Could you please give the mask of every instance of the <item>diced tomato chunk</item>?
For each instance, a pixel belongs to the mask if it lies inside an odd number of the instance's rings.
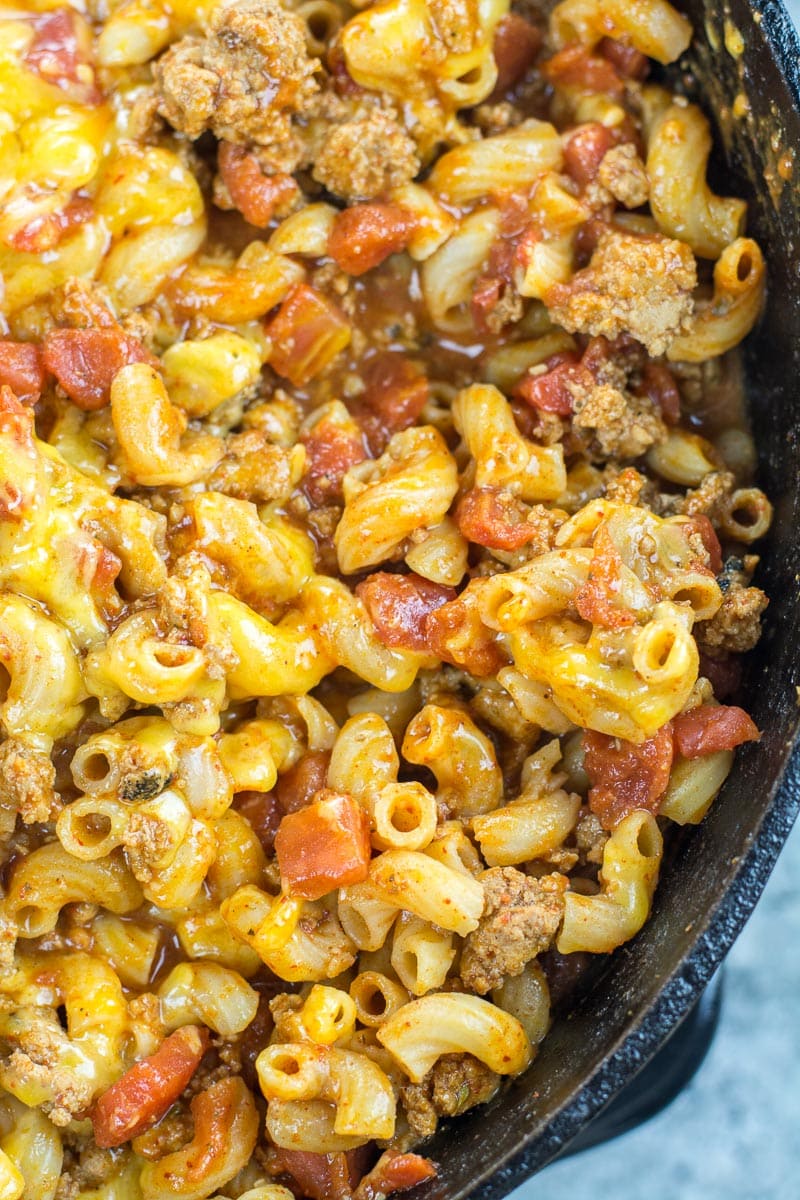
[[[44,385],[44,372],[41,353],[38,347],[32,343],[9,341],[0,341],[0,386],[7,385],[21,402],[33,402],[38,399]]]
[[[94,211],[93,204],[89,199],[79,197],[72,200],[63,208],[52,213],[36,217],[26,224],[14,231],[8,238],[8,243],[17,251],[28,253],[43,253],[56,247],[66,235],[78,226],[91,219]]]
[[[301,387],[323,371],[350,342],[351,332],[349,323],[337,307],[322,294],[306,284],[298,284],[291,290],[281,305],[276,315],[266,327],[266,332],[272,343],[269,363],[277,373],[287,378],[297,387]]]
[[[499,669],[507,663],[506,655],[493,634],[481,621],[479,609],[467,591],[429,614],[425,621],[425,630],[427,649],[444,661],[461,668],[478,677],[494,676]]]
[[[564,149],[565,172],[583,189],[596,180],[603,158],[617,140],[614,133],[599,122],[591,122],[578,127],[566,142]]]
[[[251,790],[245,790],[235,794],[232,807],[246,819],[265,851],[269,854],[273,852],[275,835],[279,826],[282,814],[274,792],[262,792]]]
[[[31,485],[28,469],[36,454],[34,442],[34,411],[22,403],[7,385],[1,385],[0,390],[0,438],[5,444],[5,450],[11,452],[11,461],[17,460],[26,467],[24,471],[5,471],[0,478],[0,521],[19,523],[38,501],[37,488]]]
[[[291,767],[280,776],[276,784],[275,793],[278,806],[282,815],[300,810],[310,804],[317,792],[325,788],[330,758],[330,751],[317,751],[309,750]]]
[[[376,202],[353,205],[338,213],[334,221],[327,245],[328,254],[345,273],[354,276],[358,276],[381,264],[389,256],[404,249],[407,245],[413,229],[413,221],[410,215],[398,206],[393,204]]]
[[[588,578],[576,595],[575,607],[583,619],[610,629],[624,628],[635,623],[634,614],[620,605],[619,600],[621,558],[606,527],[601,526],[595,538]]]
[[[286,209],[299,194],[299,186],[290,174],[265,175],[255,155],[241,147],[222,140],[218,152],[218,165],[221,177],[234,208],[238,210],[250,224],[262,228],[268,225],[276,210]]]
[[[300,434],[300,440],[306,448],[306,463],[302,486],[310,501],[317,506],[328,504],[342,499],[342,481],[349,468],[363,461],[368,457],[362,436],[356,431],[345,427],[326,416],[321,419],[310,429]]]
[[[98,410],[109,403],[112,380],[123,366],[142,361],[158,367],[158,362],[137,339],[115,326],[111,328],[93,329],[62,329],[52,331],[46,335],[43,349],[45,369],[54,375],[63,389],[76,405],[86,411]]]
[[[676,717],[673,722],[675,746],[683,758],[692,759],[724,750],[730,750],[748,741],[759,741],[761,734],[749,715],[740,706],[704,705]]]
[[[709,558],[709,568],[716,576],[722,571],[722,553],[719,540],[710,519],[705,514],[699,514],[689,519],[683,526],[687,534],[691,531],[696,532],[702,541]]]
[[[467,491],[458,504],[455,516],[460,531],[470,541],[487,548],[511,551],[528,544],[536,534],[536,527],[526,520],[528,511],[522,501],[511,493],[492,488],[476,488]]]
[[[25,65],[47,82],[72,93],[73,97],[87,104],[97,104],[101,98],[94,82],[93,74],[87,74],[88,62],[79,41],[77,23],[80,17],[67,7],[61,7],[31,18],[36,33],[23,59]]]
[[[414,1153],[401,1153],[391,1150],[386,1150],[376,1164],[361,1181],[355,1193],[354,1200],[379,1200],[394,1193],[407,1190],[436,1176],[437,1168],[431,1160]]]
[[[456,597],[454,589],[425,579],[413,573],[406,575],[377,572],[357,585],[356,593],[362,600],[383,644],[390,647],[419,651],[427,649],[426,621],[429,614]]]
[[[105,607],[107,611],[111,612],[119,606],[119,596],[115,588],[115,584],[122,569],[122,560],[115,554],[104,546],[99,546],[96,557],[94,572],[92,577],[91,590]]]
[[[418,418],[428,400],[429,388],[427,377],[405,355],[391,352],[380,352],[366,363],[363,374],[364,391],[352,409],[353,415],[365,432],[371,453],[375,455],[381,454],[393,433],[410,427]]]
[[[667,366],[648,361],[642,371],[642,381],[636,393],[646,396],[658,407],[665,422],[670,425],[676,425],[680,418],[680,393],[673,375]]]
[[[575,87],[589,93],[602,93],[617,99],[624,97],[624,83],[612,63],[605,58],[593,55],[587,47],[574,44],[563,48],[542,65],[542,71],[547,81],[556,86]]]
[[[493,91],[488,99],[489,103],[502,99],[510,88],[519,81],[534,61],[542,46],[543,36],[541,30],[517,14],[511,13],[501,18],[495,30],[493,46],[493,52],[497,69],[497,80]]]
[[[274,1162],[277,1169],[291,1176],[299,1189],[298,1194],[311,1200],[349,1200],[371,1157],[371,1144],[344,1153],[324,1154],[291,1150],[277,1146],[274,1151]]]
[[[574,353],[565,352],[548,360],[546,372],[538,374],[526,374],[513,389],[513,394],[539,410],[566,417],[572,415],[574,403],[573,393],[569,386],[591,387],[593,380],[591,374]]]
[[[308,806],[284,816],[275,839],[275,850],[283,883],[290,893],[311,900],[318,899],[333,889],[363,881],[367,876],[371,852],[369,820],[365,811],[353,797],[326,789]]]
[[[598,53],[612,64],[621,76],[625,78],[641,81],[647,77],[650,65],[647,57],[633,46],[623,41],[605,37],[598,43],[597,49]]]
[[[96,1143],[102,1148],[116,1147],[130,1140],[160,1120],[185,1089],[197,1069],[209,1043],[209,1030],[197,1025],[187,1025],[168,1036],[155,1053],[132,1067],[100,1096],[90,1114]]]
[[[589,730],[583,733],[584,766],[591,784],[588,796],[590,809],[597,815],[604,828],[611,830],[625,817],[638,810],[646,810],[655,815],[668,785],[673,757],[673,739],[671,726],[668,722],[653,737],[638,745]]]

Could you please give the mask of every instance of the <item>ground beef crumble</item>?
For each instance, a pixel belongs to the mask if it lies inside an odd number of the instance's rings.
[[[598,174],[599,183],[620,203],[629,209],[638,208],[647,201],[649,194],[649,183],[645,167],[633,144],[628,142],[611,148],[602,159]]]
[[[307,54],[303,21],[275,0],[248,0],[244,2],[217,7],[212,17],[208,37],[187,36],[171,46],[155,65],[154,72],[159,95],[159,112],[175,129],[193,139],[209,128],[218,137],[234,143],[255,143],[262,147],[284,148],[292,141],[291,118],[307,109],[319,87],[313,75],[320,65]]]
[[[667,430],[657,405],[647,396],[637,396],[628,389],[628,371],[625,365],[612,358],[607,358],[596,367],[593,379],[571,381],[566,384],[572,396],[574,412],[573,427],[575,431],[585,431],[590,437],[588,451],[591,457],[600,460],[631,460],[639,457],[653,445],[665,439]]]
[[[574,387],[574,427],[593,431],[596,446],[603,458],[627,460],[639,457],[654,444],[663,440],[666,435],[666,428],[657,408],[649,398],[636,396],[607,384],[599,384],[584,390]]]
[[[78,1145],[73,1146],[65,1145],[62,1173],[55,1191],[55,1200],[76,1200],[81,1194],[98,1189],[120,1173],[120,1154],[98,1147],[90,1140],[77,1134]],[[65,1139],[71,1135],[66,1134]]]
[[[27,1011],[24,1029],[20,1028],[13,1039],[16,1043],[4,1065],[5,1079],[12,1084],[15,1080],[24,1085],[37,1084],[52,1098],[43,1102],[42,1107],[56,1126],[63,1127],[69,1125],[73,1118],[87,1108],[92,1098],[92,1082],[83,1077],[79,1069],[62,1063],[67,1040],[54,1009],[30,1007]]]
[[[133,812],[126,828],[123,840],[127,860],[133,874],[140,883],[147,884],[151,882],[157,873],[165,855],[173,844],[173,834],[167,823],[152,815],[139,812]]]
[[[575,839],[576,847],[583,862],[594,864],[602,864],[603,852],[609,835],[603,828],[597,816],[587,807],[582,810],[575,829]]]
[[[716,614],[709,620],[698,624],[694,631],[698,647],[713,655],[722,651],[738,653],[744,653],[754,648],[759,639],[761,631],[760,618],[769,603],[767,596],[760,588],[745,586],[735,580],[724,594],[722,603]]]
[[[676,336],[688,328],[693,308],[692,294],[697,282],[694,257],[687,244],[657,235],[639,236],[608,228],[602,233],[588,266],[575,274],[567,284],[554,284],[546,294],[545,301],[552,319],[566,330],[614,338],[626,332],[644,345],[653,357],[662,354]]]
[[[407,1085],[400,1088],[400,1101],[406,1113],[409,1127],[416,1138],[423,1139],[433,1136],[439,1116],[457,1116],[473,1106],[487,1102],[498,1088],[499,1077],[480,1061],[470,1054],[449,1054],[441,1057],[421,1083]]]
[[[527,963],[550,946],[562,920],[564,909],[565,877],[555,874],[538,879],[529,877],[513,867],[495,867],[485,872],[481,878],[485,898],[484,911],[478,928],[466,938],[461,960],[461,976],[467,988],[483,995],[500,985],[505,977],[519,975]]]
[[[60,798],[55,790],[55,769],[48,755],[38,751],[16,739],[10,738],[0,745],[0,836],[9,836],[14,828],[16,813],[20,814],[25,824],[50,821],[56,818],[61,808]]]
[[[717,521],[723,514],[735,486],[735,478],[732,472],[721,470],[708,472],[696,489],[689,490],[681,500],[679,507],[680,512],[692,517],[700,515],[708,516],[712,522]]]
[[[374,107],[363,114],[332,128],[327,134],[317,154],[312,176],[333,194],[349,201],[373,199],[390,189],[413,179],[420,169],[420,162],[414,143],[392,116]]]

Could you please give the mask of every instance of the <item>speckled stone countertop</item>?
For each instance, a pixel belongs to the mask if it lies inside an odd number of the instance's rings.
[[[510,1200],[697,1200],[800,1200],[800,823],[786,845],[755,912],[726,959],[721,1020],[709,1054],[692,1082],[667,1109],[625,1136],[550,1166],[511,1194]],[[800,29],[800,0],[791,0],[785,5]]]

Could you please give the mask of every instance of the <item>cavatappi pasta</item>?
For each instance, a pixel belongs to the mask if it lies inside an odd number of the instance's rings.
[[[563,0],[544,25],[502,0],[113,0],[109,5],[26,0],[0,6],[0,1191],[3,1200],[372,1199],[422,1183],[436,1167],[414,1150],[448,1116],[486,1100],[530,1063],[551,1022],[549,981],[577,951],[606,955],[641,930],[651,909],[669,825],[700,822],[756,726],[735,703],[738,655],[754,647],[767,597],[750,582],[772,509],[758,486],[732,351],[758,320],[766,278],[761,250],[746,234],[746,204],[709,186],[710,123],[699,105],[648,80],[649,62],[676,63],[692,34],[668,0]]]

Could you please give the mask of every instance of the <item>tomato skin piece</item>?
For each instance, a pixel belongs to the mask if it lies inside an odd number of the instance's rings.
[[[543,41],[542,31],[518,14],[510,13],[500,19],[495,30],[493,45],[493,54],[497,70],[497,81],[487,103],[496,103],[504,97],[506,92],[518,82],[532,64],[541,49]]]
[[[669,782],[674,750],[671,724],[667,723],[651,738],[639,745],[588,730],[583,733],[584,765],[591,784],[588,797],[590,809],[599,819],[605,829],[612,830],[625,817],[638,810],[645,810],[656,815]]]
[[[597,49],[601,56],[609,61],[623,78],[641,81],[645,79],[649,73],[650,64],[646,56],[626,42],[608,37],[604,37],[598,44]]]
[[[606,154],[615,144],[617,139],[612,131],[598,122],[590,122],[579,127],[567,140],[564,150],[565,171],[583,190],[597,179],[601,163]]]
[[[353,1192],[372,1154],[372,1142],[344,1153],[323,1154],[292,1150],[282,1147],[274,1147],[275,1166],[281,1171],[290,1175],[299,1190],[297,1194],[310,1200],[352,1200]]]
[[[78,407],[86,411],[95,411],[109,404],[111,384],[116,374],[126,365],[141,362],[157,367],[159,363],[137,339],[127,334],[119,326],[92,329],[56,329],[46,335],[43,350],[44,368],[55,376],[62,388]]]
[[[602,93],[621,100],[625,92],[624,83],[614,66],[608,59],[592,54],[587,47],[573,44],[559,51],[542,65],[542,72],[547,81],[557,87],[575,87],[586,93]]]
[[[22,60],[25,66],[44,81],[66,92],[73,101],[90,106],[98,105],[103,100],[94,80],[94,74],[86,58],[88,31],[85,24],[76,12],[67,6],[27,17],[34,29],[34,37]]]
[[[456,597],[454,589],[425,579],[415,574],[403,575],[377,571],[356,586],[356,594],[364,603],[381,641],[386,646],[416,651],[425,651],[428,647],[425,625],[428,615]]]
[[[62,239],[80,225],[90,220],[94,214],[92,202],[88,198],[75,197],[61,209],[47,215],[35,217],[8,237],[8,244],[18,251],[26,253],[43,253],[59,245]]]
[[[437,1168],[431,1160],[414,1153],[398,1153],[391,1150],[386,1150],[371,1171],[362,1179],[356,1191],[354,1200],[377,1200],[395,1193],[405,1191],[436,1176]]]
[[[198,1067],[209,1045],[209,1031],[204,1027],[189,1024],[169,1035],[154,1054],[136,1063],[100,1096],[89,1115],[93,1125],[95,1141],[100,1148],[119,1147],[159,1121],[185,1089]]]
[[[392,435],[413,425],[421,413],[429,397],[429,384],[426,376],[402,354],[391,352],[380,352],[363,366],[364,391],[350,411],[362,430],[371,453],[377,457],[383,452]]]
[[[479,612],[472,596],[466,590],[430,614],[425,621],[425,635],[427,648],[443,661],[462,668],[479,677],[494,675],[508,662],[507,656],[491,630],[482,624]]]
[[[497,489],[473,487],[467,491],[458,503],[455,518],[461,532],[468,541],[493,549],[513,551],[529,543],[536,535],[536,527],[526,520],[528,510],[519,498],[508,492]]]
[[[309,805],[284,817],[275,838],[275,848],[282,882],[291,895],[315,901],[336,888],[363,881],[367,876],[371,852],[369,820],[365,811],[351,796],[326,789],[317,794],[317,798]]]
[[[555,356],[548,361],[546,371],[538,375],[526,374],[514,388],[514,396],[523,400],[534,408],[563,417],[569,417],[573,414],[574,398],[568,384],[573,384],[584,387],[591,387],[594,381],[590,373],[578,360],[574,353],[569,351]]]
[[[731,750],[747,741],[760,741],[761,733],[748,714],[740,706],[704,705],[676,717],[673,721],[675,746],[683,758],[692,759],[715,753],[722,750]]]
[[[299,186],[290,174],[266,175],[262,170],[255,155],[238,146],[222,141],[219,146],[218,161],[220,176],[227,190],[234,208],[239,211],[247,222],[259,228],[264,228],[268,225],[276,210],[284,210],[299,196]]]
[[[301,433],[300,441],[306,448],[306,465],[301,485],[309,500],[317,507],[343,500],[342,486],[344,477],[348,470],[368,457],[362,437],[358,432],[345,428],[326,415],[310,429]]]
[[[588,578],[576,595],[575,606],[580,616],[585,620],[610,629],[621,629],[635,624],[635,615],[621,605],[619,596],[620,582],[621,557],[606,527],[602,525],[595,538]]]
[[[41,354],[38,346],[32,343],[0,340],[0,385],[9,386],[20,401],[31,403],[37,400],[44,386],[44,373]]]

